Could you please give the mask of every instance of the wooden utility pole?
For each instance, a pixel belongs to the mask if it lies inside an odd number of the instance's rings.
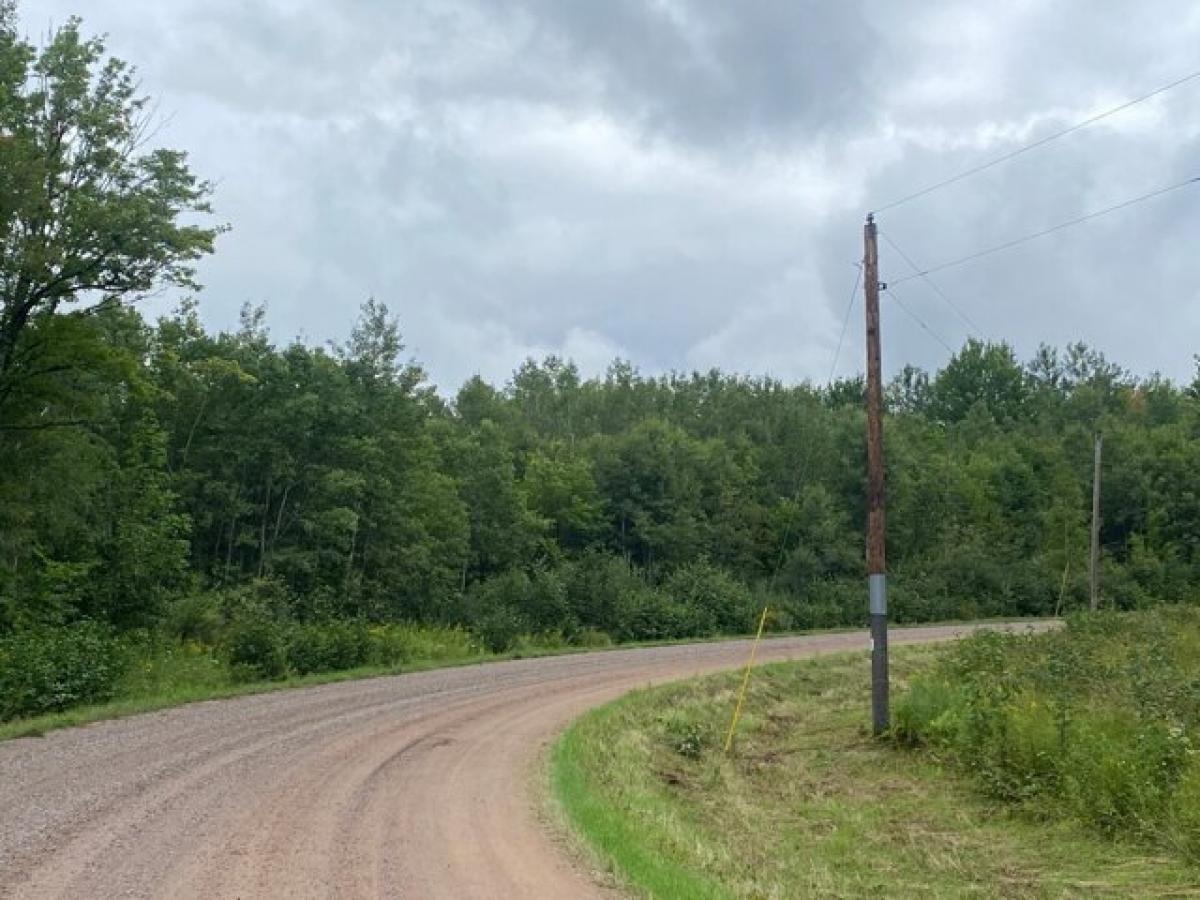
[[[1091,534],[1090,563],[1090,609],[1094,612],[1099,608],[1100,592],[1100,510],[1101,488],[1102,434],[1098,432],[1095,436]]]
[[[867,381],[866,387],[868,480],[868,532],[867,563],[872,662],[872,720],[874,734],[879,735],[889,728],[889,687],[885,544],[885,484],[882,427],[883,404],[881,363],[878,254],[876,225],[872,215],[868,215],[864,229],[864,276],[866,319]]]

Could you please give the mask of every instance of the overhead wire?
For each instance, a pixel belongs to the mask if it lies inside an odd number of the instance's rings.
[[[922,272],[921,267],[892,239],[888,233],[880,229],[879,233],[887,243],[912,269],[914,273],[918,273],[929,286],[951,309],[967,327],[970,336],[979,337],[983,331],[942,289],[928,274]]]
[[[924,278],[934,273],[964,264],[1014,247],[1022,244],[1126,208],[1200,182],[1200,176],[1196,176],[1113,205],[1058,224],[966,255],[896,279],[892,284],[900,284],[919,277]]]
[[[1200,77],[1200,69],[1155,89],[1028,144],[916,191],[882,206],[875,207],[874,212],[879,213],[892,209],[975,175],[1089,126]]]
[[[844,341],[847,332],[848,324],[853,308],[858,289],[862,279],[863,268],[861,264],[856,264],[857,272],[849,297],[840,335],[835,352],[828,379],[826,384],[832,384],[833,379]]]
[[[920,317],[914,312],[909,307],[893,289],[892,285],[889,283],[887,287],[886,292],[906,314],[910,316],[915,322],[952,355],[955,353],[954,349]]]

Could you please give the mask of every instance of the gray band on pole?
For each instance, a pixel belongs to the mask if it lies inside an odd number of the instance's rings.
[[[887,615],[886,574],[872,574],[868,576],[869,586],[869,612],[873,615]]]

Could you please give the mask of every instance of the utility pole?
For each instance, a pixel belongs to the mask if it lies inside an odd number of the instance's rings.
[[[868,522],[867,566],[872,659],[872,720],[874,734],[879,735],[889,728],[889,690],[885,542],[885,484],[882,429],[883,404],[881,363],[879,294],[881,286],[878,269],[877,228],[872,214],[868,214],[864,229],[864,278],[866,318],[867,372],[866,401],[867,408]]]
[[[1098,431],[1095,436],[1091,534],[1090,565],[1090,609],[1094,612],[1098,610],[1100,597],[1100,548],[1099,544],[1100,532],[1101,467],[1102,461],[1102,434]]]

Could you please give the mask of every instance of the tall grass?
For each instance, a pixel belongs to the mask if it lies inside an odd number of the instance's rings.
[[[1041,817],[1076,820],[1108,837],[1133,838],[1182,853],[1200,862],[1200,609],[1173,607],[1133,613],[1107,613],[1072,617],[1063,631],[1035,635],[982,633],[951,647],[934,670],[916,679],[897,706],[895,736],[901,744],[920,747],[963,768],[990,797],[1027,809]]]
[[[723,738],[740,684],[738,672],[640,690],[577,720],[554,746],[549,775],[560,809],[589,852],[588,867],[613,874],[637,895],[661,898],[767,898],[820,897],[954,898],[1139,897],[1196,896],[1200,870],[1179,856],[1127,842],[1113,842],[1078,823],[1010,814],[1008,804],[982,796],[970,780],[929,753],[902,752],[869,734],[870,662],[865,653],[756,668],[751,680],[744,715],[731,754],[723,751]],[[937,663],[941,651],[926,647],[897,647],[891,660],[894,683],[902,686]]]

